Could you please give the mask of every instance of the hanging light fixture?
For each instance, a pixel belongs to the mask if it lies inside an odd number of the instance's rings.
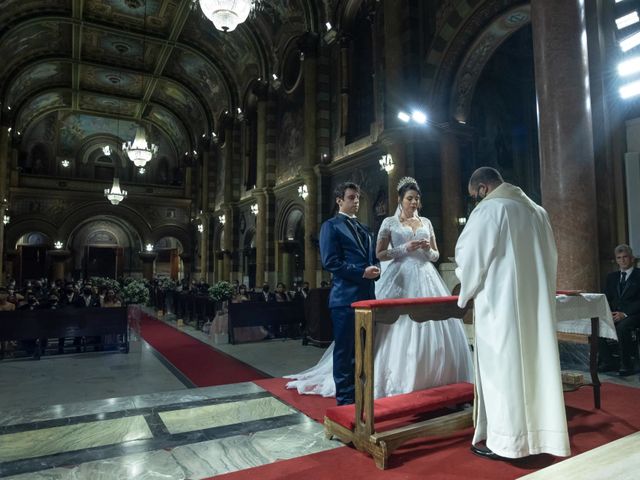
[[[102,147],[103,154],[106,156],[110,156],[112,152],[112,151],[109,145],[106,145]]]
[[[223,214],[218,217],[219,221],[222,225],[224,225],[226,221],[226,218],[224,214]]]
[[[246,20],[253,9],[259,1],[257,0],[199,0],[200,7],[205,15],[214,25],[219,31],[229,32],[235,30],[235,28]]]
[[[308,188],[306,184],[305,184],[298,187],[298,195],[305,201],[308,196]]]
[[[10,216],[8,215],[4,215],[3,220],[3,222],[5,225],[9,223],[10,221]]]
[[[259,213],[259,207],[257,203],[254,204],[250,206],[250,210],[252,214],[257,216]]]
[[[119,181],[118,177],[114,177],[112,187],[104,190],[105,196],[113,205],[118,205],[127,195],[127,191],[120,188]]]
[[[54,245],[55,249],[59,250],[62,249],[64,243],[59,240],[54,243]]]
[[[136,167],[144,167],[153,157],[157,152],[157,145],[147,143],[145,132],[143,127],[140,124],[137,129],[134,141],[125,142],[122,147]]]

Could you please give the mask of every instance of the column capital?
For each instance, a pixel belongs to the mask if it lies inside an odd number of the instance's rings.
[[[71,253],[70,251],[65,249],[63,250],[54,249],[56,250],[49,250],[47,251],[47,255],[53,259],[55,261],[63,261],[70,257]],[[7,255],[9,255],[9,252],[7,252]]]
[[[157,252],[139,252],[139,257],[144,263],[148,263],[152,262],[156,259],[157,255]]]

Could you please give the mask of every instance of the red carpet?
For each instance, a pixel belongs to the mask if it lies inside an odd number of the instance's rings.
[[[428,478],[465,480],[470,479],[514,479],[562,460],[548,455],[541,455],[511,462],[485,460],[475,456],[468,451],[473,429],[467,429],[454,437],[430,441],[419,439],[406,444],[390,457],[390,468],[385,471],[378,470],[371,458],[349,447],[345,447],[219,476],[215,479],[235,480],[256,479],[266,480],[275,479],[334,480],[421,479]],[[576,455],[640,430],[640,411],[637,407],[640,400],[640,389],[604,383],[602,390],[602,410],[594,410],[592,389],[586,388],[565,395],[569,424],[572,453]],[[321,409],[333,404],[333,399],[325,399],[312,396],[302,396],[284,389],[284,379],[268,379],[255,382],[289,404],[318,419]],[[292,395],[300,398],[291,401]]]
[[[249,366],[152,317],[142,312],[141,317],[141,334],[144,339],[196,385],[200,387],[231,384],[266,378],[265,374]]]

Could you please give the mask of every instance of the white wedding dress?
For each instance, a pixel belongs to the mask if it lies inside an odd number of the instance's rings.
[[[412,321],[407,315],[403,315],[392,325],[376,325],[374,372],[374,398],[380,398],[452,383],[473,381],[473,370],[470,352],[461,319],[455,319],[419,323]],[[376,299],[447,296],[451,294],[436,269],[428,259],[425,251],[420,249],[385,263],[381,277],[376,283]],[[287,388],[297,389],[300,394],[315,394],[327,397],[335,396],[335,386],[333,378],[333,343],[315,366],[303,372],[285,377],[294,379],[287,384]],[[380,229],[379,238],[391,238],[390,245],[396,247],[412,240],[433,237],[433,227],[428,219],[421,217],[421,225],[415,232],[409,227],[402,225],[397,216],[385,218]]]

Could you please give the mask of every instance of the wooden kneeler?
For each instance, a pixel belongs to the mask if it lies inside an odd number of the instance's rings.
[[[373,401],[375,323],[393,324],[400,315],[407,314],[415,321],[440,320],[463,317],[466,311],[457,307],[457,296],[429,298],[374,300],[357,302],[352,305],[355,309],[355,405],[338,406],[328,409],[325,416],[325,433],[328,438],[335,437],[345,443],[351,443],[359,450],[372,455],[378,468],[385,469],[390,454],[407,440],[427,436],[441,436],[472,426],[472,408],[467,408],[445,415],[377,433],[375,427],[376,422],[408,417],[412,415],[437,411],[445,407],[454,407],[473,402],[473,385],[468,383],[457,383],[380,399]]]

